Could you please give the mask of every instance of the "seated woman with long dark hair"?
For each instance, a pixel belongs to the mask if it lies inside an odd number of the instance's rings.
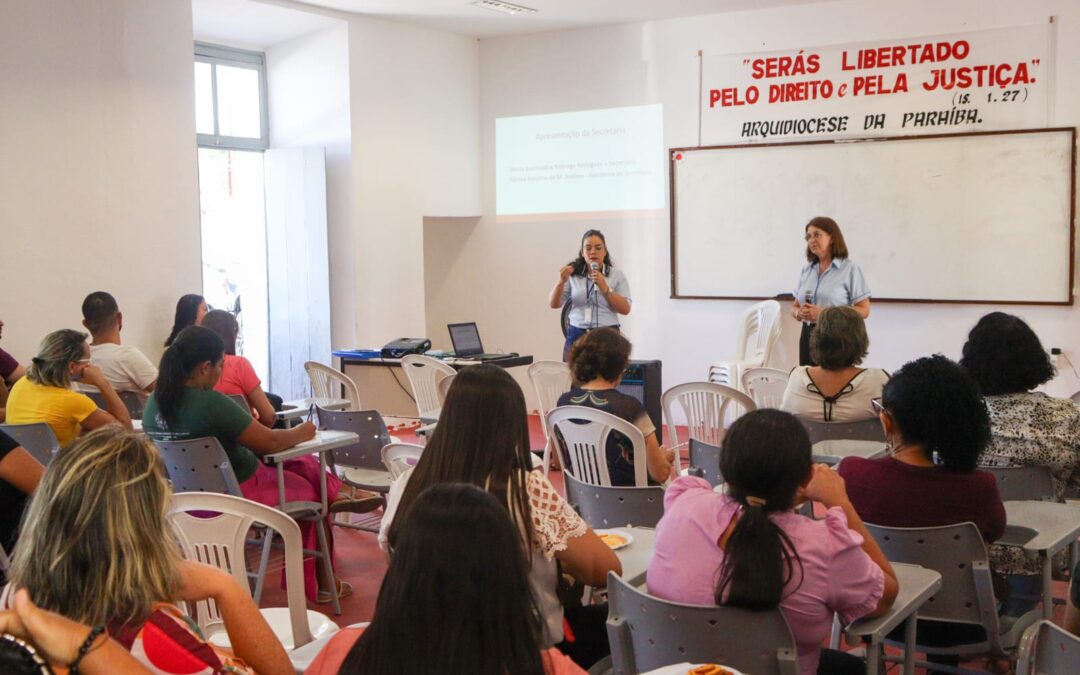
[[[639,400],[616,389],[629,362],[632,347],[630,342],[617,331],[610,328],[598,328],[585,334],[574,343],[570,350],[570,365],[574,384],[571,390],[558,398],[558,406],[572,405],[588,407],[612,414],[633,424],[641,430],[646,443],[647,471],[650,481],[658,484],[666,482],[672,476],[674,453],[661,445],[658,439],[658,431]],[[634,454],[630,439],[617,431],[609,435],[605,451],[611,484],[615,486],[631,486],[635,485]]]
[[[542,616],[530,592],[528,562],[521,545],[521,531],[510,518],[502,501],[474,485],[444,482],[421,491],[402,516],[393,555],[377,599],[373,621],[367,628],[346,628],[335,636],[307,670],[308,675],[366,675],[433,672],[478,675],[571,675],[585,673],[558,650],[544,647]]]
[[[612,550],[596,535],[539,471],[532,471],[527,412],[522,389],[505,370],[488,364],[467,367],[456,375],[449,390],[437,426],[416,467],[405,473],[391,486],[379,539],[384,548],[394,547],[408,526],[403,519],[421,492],[432,485],[450,482],[465,482],[485,489],[495,496],[519,526],[518,545],[532,559],[529,578],[545,624],[545,646],[557,645],[586,668],[608,652],[605,626],[606,607],[596,606],[567,610],[565,617],[572,629],[572,635],[563,633],[564,610],[556,593],[560,568],[586,585],[604,585],[609,570],[621,573],[621,565]],[[500,558],[488,558],[495,565]]]
[[[226,396],[213,389],[221,374],[224,358],[224,344],[217,334],[203,326],[192,326],[182,331],[162,356],[157,385],[144,410],[143,429],[155,440],[185,440],[203,437],[217,437],[228,457],[245,498],[275,507],[279,501],[276,470],[260,461],[262,456],[287,449],[315,436],[315,426],[309,421],[289,429],[271,429],[261,424]],[[293,501],[321,501],[321,467],[312,455],[285,461],[284,470],[286,499]],[[345,497],[340,479],[327,472],[326,480],[330,511],[369,511],[381,505],[381,499],[353,500]],[[316,576],[323,568],[310,559],[305,562],[305,585],[309,599],[316,600]],[[320,602],[330,602],[329,593],[348,594],[352,587],[338,579],[332,587],[329,580],[320,579]],[[305,548],[315,549],[317,533],[312,522],[300,522]]]
[[[95,638],[88,647],[99,648],[111,637],[156,672],[173,673],[213,672],[283,674],[294,672],[285,651],[252,600],[249,591],[220,569],[181,559],[172,528],[165,523],[171,495],[160,453],[145,436],[111,425],[88,434],[57,453],[29,506],[10,572],[12,587],[25,589],[34,605],[95,628]],[[233,651],[218,650],[206,642],[177,603],[213,599],[224,620]]]
[[[783,611],[797,644],[801,675],[863,673],[864,665],[853,657],[819,647],[831,629],[834,611],[846,621],[883,614],[890,608],[899,590],[894,571],[848,499],[842,479],[826,465],[813,465],[809,435],[795,417],[782,411],[765,409],[745,414],[731,426],[722,444],[720,468],[727,482],[727,494],[717,494],[706,480],[690,476],[676,479],[665,494],[665,513],[657,527],[655,551],[647,572],[649,593],[668,600],[699,605],[719,604],[758,610],[778,607]],[[813,520],[792,511],[804,498],[820,502],[829,508],[823,520]]]
[[[176,307],[173,326],[164,344],[165,347],[169,347],[182,330],[192,325],[201,325],[203,319],[208,312],[209,308],[203,296],[196,294],[186,294],[178,300]]]

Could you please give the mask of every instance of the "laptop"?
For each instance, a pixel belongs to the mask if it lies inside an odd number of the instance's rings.
[[[481,361],[503,359],[510,357],[510,354],[501,354],[485,353],[482,344],[475,322],[448,324],[448,329],[456,358]]]

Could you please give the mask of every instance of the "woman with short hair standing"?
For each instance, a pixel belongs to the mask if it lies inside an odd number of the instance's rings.
[[[833,219],[826,217],[815,217],[805,227],[807,265],[803,268],[795,290],[792,313],[795,318],[803,323],[800,339],[800,365],[814,365],[810,351],[810,335],[823,308],[850,304],[864,320],[869,317],[871,293],[861,267],[849,259],[846,243],[839,227]]]
[[[549,299],[551,308],[560,309],[569,301],[571,306],[562,359],[568,362],[570,348],[577,339],[589,331],[597,328],[608,327],[619,331],[619,315],[629,315],[631,307],[630,289],[625,274],[613,265],[604,235],[599,230],[589,229],[583,236],[578,257],[560,269],[560,278],[552,289]]]

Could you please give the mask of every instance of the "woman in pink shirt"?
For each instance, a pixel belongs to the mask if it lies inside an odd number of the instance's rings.
[[[727,495],[717,494],[705,480],[694,477],[678,478],[665,493],[665,515],[657,526],[656,547],[647,575],[649,593],[664,599],[698,605],[721,604],[757,610],[781,607],[797,643],[801,675],[863,673],[865,665],[854,657],[819,647],[830,631],[834,611],[846,622],[887,612],[899,590],[893,569],[849,502],[841,477],[827,466],[812,464],[810,438],[794,416],[777,410],[765,409],[748,413],[733,424],[723,443],[720,469],[727,482]],[[795,513],[793,507],[806,499],[822,502],[828,509],[823,520],[814,520]]]
[[[425,489],[408,508],[379,594],[372,623],[366,628],[347,628],[334,636],[305,673],[309,675],[407,673],[467,673],[471,675],[582,675],[586,672],[555,648],[542,650],[543,623],[528,582],[527,559],[521,545],[520,534],[506,507],[481,488],[463,483],[441,483]]]
[[[227,395],[238,395],[244,397],[255,418],[266,427],[274,427],[276,420],[275,410],[267,395],[261,387],[261,382],[250,363],[245,357],[236,355],[236,342],[239,330],[239,325],[234,315],[223,310],[210,310],[203,319],[201,324],[218,334],[222,339],[225,345],[224,363],[221,376],[213,389]]]

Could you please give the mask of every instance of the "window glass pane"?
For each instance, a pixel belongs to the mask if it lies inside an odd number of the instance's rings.
[[[200,134],[214,134],[212,81],[211,76],[211,64],[197,62],[194,65],[195,77],[196,132]]]
[[[218,100],[218,122],[220,135],[247,138],[261,138],[261,130],[259,86],[259,75],[257,70],[245,68],[217,65],[216,77]]]

